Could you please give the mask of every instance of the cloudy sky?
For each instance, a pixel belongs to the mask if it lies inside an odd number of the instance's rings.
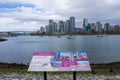
[[[41,27],[39,26],[44,26],[48,24],[48,20],[50,19],[54,19],[52,20],[56,21],[69,19],[70,16],[75,16],[76,20],[76,27],[81,27],[82,25],[83,18],[88,18],[88,19],[90,23],[93,22],[100,21],[103,23],[108,22],[112,25],[119,24],[120,26],[120,0],[0,0],[0,31],[30,31],[37,30]]]

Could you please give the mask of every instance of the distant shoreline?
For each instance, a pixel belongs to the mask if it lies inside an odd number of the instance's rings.
[[[29,35],[32,36],[97,36],[102,35],[100,36],[111,35],[120,35],[120,34],[58,34],[60,35],[54,34],[46,34],[42,35],[44,34],[40,34],[38,35]]]
[[[11,36],[10,35],[6,36],[0,36],[3,37],[12,37],[25,36],[58,36],[56,37],[65,36],[99,36],[112,35],[120,35],[120,34],[103,34],[105,33],[100,34],[96,33],[97,34],[92,34],[82,33],[80,34],[35,34],[23,35]],[[7,39],[0,38],[0,41],[6,41]]]
[[[80,33],[58,33],[54,34],[50,33],[52,34],[44,33],[32,33],[29,35],[43,35],[52,36],[56,36],[69,35],[120,35],[120,33],[96,33],[98,32],[94,33],[90,33],[84,32],[86,33],[82,32]]]

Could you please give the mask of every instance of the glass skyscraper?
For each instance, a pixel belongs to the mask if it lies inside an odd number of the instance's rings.
[[[70,32],[74,33],[75,31],[75,17],[70,17]]]

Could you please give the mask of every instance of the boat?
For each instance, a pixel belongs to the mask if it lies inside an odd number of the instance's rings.
[[[59,33],[57,33],[57,38],[61,38],[61,34]]]
[[[97,35],[97,37],[103,37],[103,35]]]
[[[57,36],[57,38],[60,38],[62,36]]]
[[[67,39],[75,39],[75,37],[69,36],[68,35]]]

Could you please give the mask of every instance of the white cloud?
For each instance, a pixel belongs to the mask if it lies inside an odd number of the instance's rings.
[[[35,7],[26,7],[24,6],[15,8],[13,9],[18,11],[10,12],[3,12],[5,13],[0,12],[0,30],[12,30],[12,29],[16,30],[20,30],[24,29],[25,30],[35,30],[39,29],[40,26],[44,26],[48,24],[48,20],[50,19],[54,19],[56,21],[61,20],[65,20],[69,18],[71,16],[75,16],[76,18],[76,22],[79,22],[81,26],[82,24],[82,19],[84,18],[88,18],[90,22],[94,22],[99,20],[100,21],[104,23],[106,22],[110,22],[112,24],[120,24],[119,21],[120,21],[119,16],[120,18],[120,9],[119,11],[120,4],[120,0],[85,0],[43,0],[45,1],[41,0],[3,0],[5,1],[0,0],[0,3],[17,3],[17,2],[25,4],[26,3],[27,3],[35,5]],[[8,27],[9,25],[9,29]]]
[[[3,17],[5,18],[0,18],[0,24],[1,26],[5,26],[6,24],[6,26],[15,21],[13,20],[15,19],[11,18]]]

